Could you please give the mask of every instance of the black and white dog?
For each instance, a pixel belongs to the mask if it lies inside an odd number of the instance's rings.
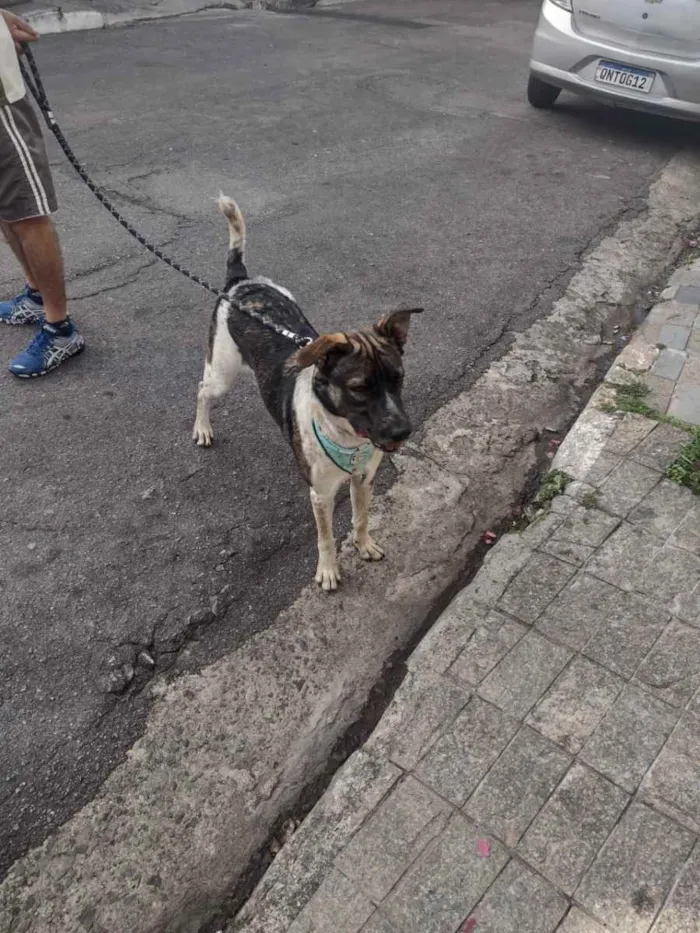
[[[230,235],[225,291],[229,300],[218,300],[213,316],[203,377],[199,387],[193,437],[199,446],[210,446],[213,437],[210,419],[211,402],[227,393],[243,365],[254,371],[264,403],[292,447],[300,469],[310,488],[311,501],[317,527],[319,557],[315,580],[326,591],[335,590],[340,580],[332,525],[336,493],[343,483],[350,481],[355,546],[363,560],[380,560],[385,554],[368,532],[369,506],[374,478],[384,453],[396,451],[412,430],[401,399],[403,377],[402,354],[412,314],[422,309],[399,310],[392,313],[371,328],[355,332],[318,335],[306,319],[290,292],[262,277],[250,278],[244,264],[245,224],[240,210],[234,200],[221,195],[218,206],[228,221]],[[311,339],[303,349],[248,315],[250,309],[292,332]]]

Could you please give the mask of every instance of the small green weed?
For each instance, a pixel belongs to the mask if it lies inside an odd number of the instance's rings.
[[[562,494],[573,478],[565,472],[560,470],[553,470],[546,475],[543,479],[536,497],[535,496],[534,505],[542,507],[553,500],[557,496]]]
[[[683,447],[675,461],[667,468],[666,475],[672,481],[687,487],[696,495],[700,495],[700,430],[695,429],[693,439]]]
[[[601,410],[608,413],[625,412],[634,413],[658,422],[671,425],[692,433],[692,427],[680,419],[664,414],[653,408],[644,400],[650,391],[649,387],[642,381],[621,384],[610,384],[611,388],[615,389],[616,398],[614,403],[607,403],[601,406]]]

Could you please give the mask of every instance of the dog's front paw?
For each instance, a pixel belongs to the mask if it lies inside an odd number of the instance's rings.
[[[211,446],[213,438],[213,433],[210,425],[202,425],[198,422],[195,422],[192,435],[194,441],[196,442],[197,446],[203,447],[207,447]]]
[[[340,573],[337,564],[333,563],[329,563],[319,562],[315,578],[316,583],[326,592],[330,592],[336,590],[341,580]]]
[[[360,539],[355,539],[354,544],[361,558],[367,561],[378,561],[384,559],[385,553],[381,547],[374,541],[370,535]]]

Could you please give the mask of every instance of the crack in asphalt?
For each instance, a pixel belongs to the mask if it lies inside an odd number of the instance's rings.
[[[78,301],[87,299],[102,295],[109,292],[119,290],[135,282],[143,271],[156,265],[159,261],[156,257],[140,265],[131,276],[116,284],[103,287],[94,291],[79,295],[72,296],[71,301]],[[170,245],[171,241],[167,241],[164,245]]]

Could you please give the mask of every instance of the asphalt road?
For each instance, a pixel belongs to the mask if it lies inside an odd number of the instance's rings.
[[[680,147],[697,144],[697,130],[563,98],[554,114],[532,112],[523,100],[529,44],[539,4],[516,0],[365,0],[311,14],[213,13],[132,28],[43,38],[36,54],[56,113],[81,159],[137,225],[192,268],[220,283],[227,238],[213,201],[220,188],[238,198],[248,218],[250,270],[271,276],[294,292],[319,330],[352,327],[405,302],[426,305],[407,352],[407,400],[416,422],[469,383],[507,345],[509,333],[523,328],[548,309],[572,274],[582,253],[626,212],[638,210],[655,175]],[[295,474],[291,455],[268,419],[251,381],[243,378],[215,416],[216,448],[200,452],[189,439],[211,301],[201,290],[150,259],[97,204],[52,145],[73,314],[88,340],[89,352],[46,380],[19,382],[0,369],[0,490],[0,872],[90,797],[138,734],[148,705],[148,651],[158,670],[195,670],[270,624],[312,574],[314,534],[306,490]],[[0,253],[0,283],[8,296],[20,283],[7,251]],[[0,334],[2,358],[9,360],[28,338],[25,330]],[[212,621],[205,612],[223,590],[229,611]]]

